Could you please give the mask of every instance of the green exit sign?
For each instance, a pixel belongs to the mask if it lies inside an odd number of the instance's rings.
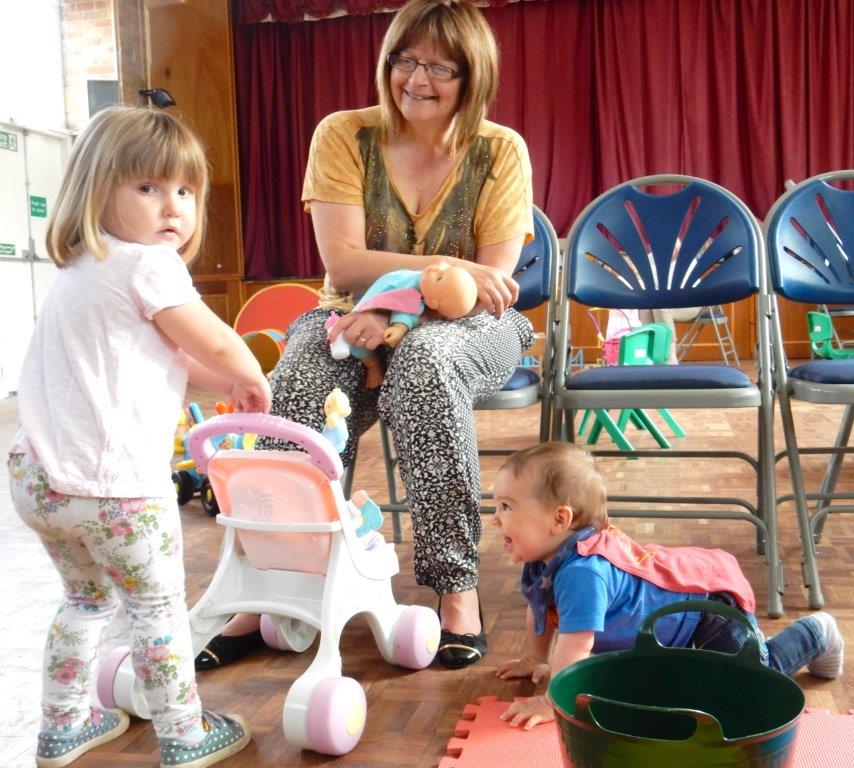
[[[14,244],[6,243],[0,243],[0,255],[5,256],[16,256],[16,248]]]
[[[32,217],[41,218],[47,218],[47,202],[45,197],[30,196],[30,213]]]
[[[16,152],[18,151],[18,138],[16,134],[3,131],[0,131],[0,149]]]

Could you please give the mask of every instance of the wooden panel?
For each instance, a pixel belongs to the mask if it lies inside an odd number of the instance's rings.
[[[174,111],[197,131],[205,145],[211,169],[211,184],[207,232],[201,253],[190,268],[197,284],[209,278],[234,282],[234,286],[222,290],[229,298],[221,303],[228,313],[223,318],[230,323],[239,308],[240,289],[239,284],[243,274],[243,262],[239,196],[236,117],[229,7],[227,0],[187,0],[183,3],[148,7],[149,24],[150,86],[167,88],[177,102]]]

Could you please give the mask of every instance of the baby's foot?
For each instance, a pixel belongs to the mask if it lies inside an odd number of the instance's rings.
[[[825,651],[819,655],[808,664],[808,671],[816,676],[831,679],[837,678],[842,674],[844,657],[844,640],[838,628],[835,618],[826,612],[820,612],[807,617],[819,625],[820,629],[823,634]]]

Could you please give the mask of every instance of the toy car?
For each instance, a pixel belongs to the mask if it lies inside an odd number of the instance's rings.
[[[220,512],[215,495],[208,478],[198,470],[188,450],[188,439],[193,427],[205,421],[204,415],[197,403],[190,403],[185,414],[179,422],[179,432],[183,429],[183,434],[176,435],[175,442],[176,452],[183,455],[182,460],[177,463],[172,474],[172,478],[176,493],[178,506],[183,506],[198,495],[203,509],[209,516],[214,517]],[[255,435],[244,435],[227,434],[214,439],[212,443],[217,450],[233,448],[251,450],[254,445]],[[214,407],[218,415],[233,412],[234,408],[218,401]]]

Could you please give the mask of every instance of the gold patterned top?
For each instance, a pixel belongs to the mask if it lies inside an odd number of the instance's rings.
[[[401,253],[443,255],[469,260],[475,260],[478,248],[506,241],[524,234],[526,243],[533,237],[531,167],[526,145],[520,136],[509,128],[484,120],[477,138],[457,163],[430,204],[418,214],[408,210],[398,195],[386,170],[380,136],[380,107],[371,108],[333,113],[319,124],[313,136],[302,195],[306,210],[310,212],[312,200],[363,206],[365,210],[366,227],[365,240],[367,249]],[[350,311],[354,302],[352,294],[337,291],[326,276],[319,303],[319,307]]]

